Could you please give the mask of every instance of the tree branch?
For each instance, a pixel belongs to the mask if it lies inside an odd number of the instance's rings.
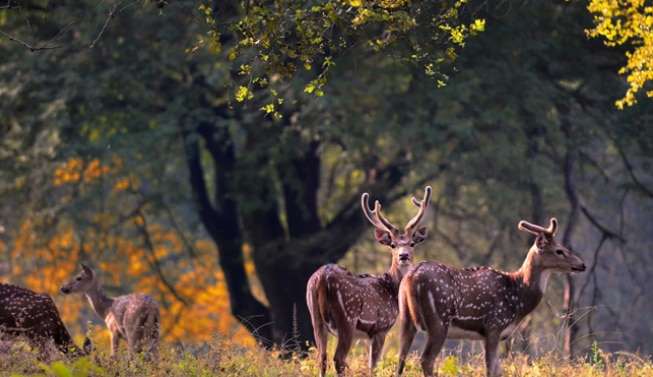
[[[0,35],[4,36],[6,38],[11,42],[14,42],[19,44],[26,48],[32,52],[39,50],[51,49],[55,49],[61,47],[59,46],[50,46],[38,47],[25,42],[24,41],[9,34],[1,30],[0,31]]]
[[[629,175],[637,187],[645,194],[650,198],[653,198],[653,191],[647,187],[639,180],[635,174],[634,169],[632,165],[622,149],[618,148],[620,156],[621,156]]]
[[[137,215],[142,221],[142,226],[136,222],[139,231],[143,237],[144,242],[147,249],[152,257],[153,261],[150,264],[153,268],[159,279],[164,285],[171,294],[180,302],[186,306],[188,306],[188,302],[179,294],[171,283],[166,279],[165,275],[162,270],[155,252],[153,243],[147,230],[147,224],[145,215],[140,211],[138,211]]]
[[[610,230],[606,227],[600,224],[597,219],[593,216],[585,206],[581,205],[580,208],[583,213],[587,218],[590,222],[593,225],[597,228],[603,233],[605,237],[609,238],[613,238],[618,240],[623,243],[627,242],[622,236]]]

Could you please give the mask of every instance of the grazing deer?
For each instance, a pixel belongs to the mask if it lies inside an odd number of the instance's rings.
[[[41,356],[45,356],[48,341],[52,341],[58,350],[64,354],[73,357],[79,357],[90,354],[92,346],[89,338],[85,338],[83,350],[76,346],[73,341],[61,318],[55,303],[49,295],[32,291],[12,284],[0,283],[0,333],[13,337],[24,337],[32,348],[38,349]]]
[[[433,376],[434,362],[446,339],[471,339],[484,341],[486,369],[487,376],[497,376],[501,374],[498,350],[499,342],[511,336],[522,319],[536,308],[543,296],[551,272],[571,273],[583,271],[587,268],[582,260],[557,242],[554,237],[558,222],[552,217],[548,229],[521,220],[518,229],[534,234],[536,238],[519,270],[510,274],[487,267],[458,268],[434,261],[420,263],[405,276],[399,290],[400,322],[400,353],[396,376],[401,375],[405,365],[405,360],[418,327],[426,332],[427,339],[421,358],[421,365],[424,376]]]
[[[413,203],[419,207],[418,214],[407,223],[403,234],[393,225],[381,215],[381,206],[377,200],[373,211],[369,206],[367,193],[363,194],[361,200],[362,209],[366,217],[376,228],[374,232],[377,242],[390,247],[392,254],[391,268],[385,273],[378,276],[364,275],[353,276],[347,268],[334,264],[328,264],[321,267],[311,276],[307,284],[307,304],[310,312],[318,354],[318,369],[321,377],[326,373],[326,352],[328,331],[337,336],[338,342],[334,357],[335,366],[338,376],[343,375],[346,367],[345,359],[355,337],[367,338],[370,371],[373,370],[379,358],[388,332],[394,324],[398,315],[398,302],[397,293],[401,279],[412,267],[415,246],[424,241],[427,235],[427,228],[423,226],[418,228],[418,224],[424,215],[430,201],[431,187],[427,186],[421,203],[413,197]]]
[[[95,313],[104,320],[110,332],[112,357],[117,353],[120,339],[126,340],[132,358],[146,348],[145,360],[158,358],[160,315],[157,303],[150,295],[139,293],[128,294],[116,297],[110,297],[105,294],[93,269],[82,263],[82,271],[68,283],[62,286],[61,290],[64,294],[77,293],[84,293],[89,301]]]

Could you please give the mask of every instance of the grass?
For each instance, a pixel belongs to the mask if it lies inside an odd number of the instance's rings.
[[[70,377],[93,376],[179,376],[189,377],[218,376],[233,377],[250,376],[254,377],[317,376],[315,361],[316,355],[313,350],[307,357],[282,358],[279,352],[235,346],[228,338],[215,337],[213,341],[205,344],[167,344],[162,347],[160,360],[154,363],[137,360],[128,363],[125,344],[121,345],[121,356],[113,359],[104,348],[97,350],[90,356],[71,361],[53,351],[47,361],[40,361],[32,351],[19,343],[5,349],[0,354],[0,376],[47,376]],[[519,354],[509,355],[502,358],[503,376],[538,377],[599,377],[653,377],[653,364],[650,359],[627,353],[605,354],[598,347],[593,347],[591,356],[571,362],[564,361],[558,356],[549,353],[534,360]],[[438,359],[435,367],[440,376],[456,376],[485,377],[485,370],[482,352],[469,357],[458,355],[455,351],[442,354]],[[365,351],[359,345],[348,356],[349,369],[348,376],[368,376]],[[396,355],[387,353],[376,368],[376,377],[392,377],[397,361]],[[403,376],[410,377],[422,377],[417,353],[412,353]],[[330,365],[326,376],[335,376],[334,366]],[[333,342],[330,342],[329,360],[333,357]]]

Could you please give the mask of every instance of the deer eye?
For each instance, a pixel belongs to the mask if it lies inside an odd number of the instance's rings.
[[[83,279],[81,277],[77,277],[76,279],[77,281],[81,281]]]
[[[396,248],[396,244],[395,243],[391,243],[389,246],[393,249]]]
[[[562,255],[564,253],[563,250],[559,249],[557,249],[556,252],[557,255]]]
[[[414,243],[416,242],[411,242],[410,245],[411,249],[413,246],[414,248],[416,244]]]

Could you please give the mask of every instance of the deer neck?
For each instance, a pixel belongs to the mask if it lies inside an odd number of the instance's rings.
[[[521,299],[525,313],[528,313],[537,307],[543,296],[547,286],[551,271],[543,268],[533,261],[537,250],[531,250],[520,269],[512,275],[517,283],[516,286],[519,291],[519,295]]]
[[[386,272],[390,283],[394,290],[398,291],[402,278],[412,269],[412,265],[408,265],[400,266],[395,262],[393,261],[391,268]]]
[[[86,291],[85,294],[90,303],[93,310],[97,315],[103,319],[109,314],[112,305],[114,301],[114,299],[106,295],[98,282],[97,282],[91,286],[91,288]]]

